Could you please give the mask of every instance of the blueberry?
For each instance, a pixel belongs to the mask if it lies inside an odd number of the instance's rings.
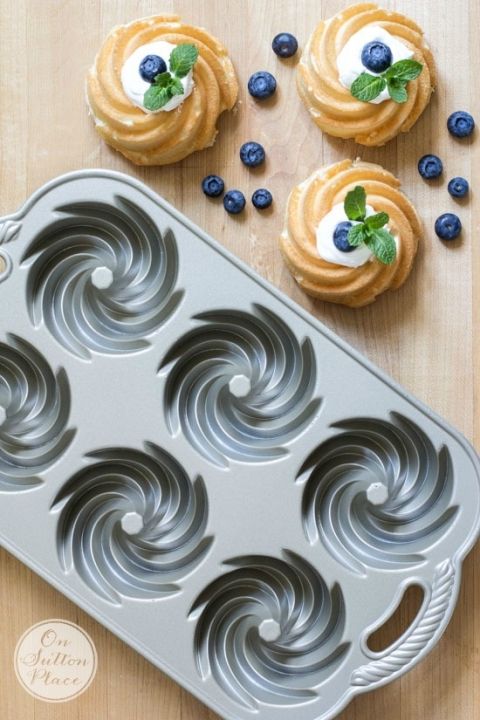
[[[459,198],[463,198],[468,194],[469,190],[469,184],[467,180],[461,177],[455,177],[449,181],[448,186],[448,191],[452,197]]]
[[[428,154],[419,159],[418,166],[418,171],[422,177],[428,180],[438,178],[442,174],[443,170],[443,166],[442,162],[439,157],[431,154]]]
[[[217,175],[212,174],[205,177],[202,182],[202,189],[205,194],[210,197],[218,197],[223,193],[224,189],[224,182],[222,178]]]
[[[139,72],[142,78],[147,82],[152,83],[157,75],[167,71],[167,66],[164,60],[159,55],[146,55],[140,64],[139,68]]]
[[[288,58],[294,56],[298,48],[298,43],[295,37],[291,33],[282,32],[275,36],[272,42],[272,48],[276,55],[282,58]]]
[[[264,99],[273,95],[276,89],[276,85],[277,85],[275,77],[270,73],[266,71],[258,71],[251,76],[248,82],[248,89],[250,94],[257,99]]]
[[[435,225],[435,231],[438,237],[443,240],[450,241],[456,239],[461,232],[462,228],[461,222],[457,215],[450,213],[446,213],[437,218]]]
[[[242,192],[234,189],[235,190],[229,190],[225,195],[223,201],[224,207],[226,211],[232,214],[238,214],[244,209],[245,205],[245,198]]]
[[[263,146],[256,142],[251,141],[243,144],[240,149],[240,157],[242,162],[249,167],[256,167],[262,164],[265,159],[265,152]]]
[[[474,119],[470,113],[463,111],[457,111],[450,115],[447,122],[447,127],[450,133],[456,137],[463,138],[471,135],[475,127],[475,123]]]
[[[348,239],[348,233],[351,227],[352,227],[352,223],[348,221],[343,221],[338,224],[334,230],[333,239],[334,244],[337,249],[343,252],[352,252],[355,248],[349,244]]]
[[[393,57],[391,49],[385,44],[379,41],[373,41],[368,43],[363,47],[361,55],[362,64],[369,70],[376,73],[381,73],[387,70],[391,65],[393,61]]]
[[[256,190],[255,190],[252,196],[252,202],[255,207],[260,210],[266,209],[271,206],[273,199],[271,192],[265,188],[261,188]]]

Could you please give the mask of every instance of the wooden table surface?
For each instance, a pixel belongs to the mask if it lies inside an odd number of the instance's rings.
[[[308,116],[296,94],[293,62],[280,62],[269,48],[272,37],[282,29],[295,33],[302,47],[315,24],[349,4],[341,0],[69,0],[0,0],[0,214],[12,211],[37,187],[57,174],[87,166],[122,170],[143,180],[212,235],[449,420],[480,448],[480,352],[480,241],[479,232],[480,138],[460,143],[447,134],[445,117],[455,109],[468,109],[480,119],[478,94],[480,0],[390,0],[384,4],[411,15],[424,29],[436,56],[440,87],[424,115],[411,132],[376,150],[323,136]],[[111,720],[211,720],[217,716],[7,554],[0,550],[0,716],[5,720],[72,720],[96,717]],[[112,26],[157,11],[174,11],[193,24],[204,25],[228,46],[242,84],[238,111],[223,116],[216,146],[171,167],[139,170],[104,145],[95,134],[84,103],[84,75],[105,35]],[[325,163],[356,156],[380,163],[400,177],[425,222],[425,233],[412,275],[402,290],[382,296],[373,306],[356,311],[312,301],[297,289],[282,264],[277,244],[286,197],[292,186]],[[461,597],[453,619],[442,641],[426,660],[405,677],[382,689],[358,698],[342,713],[343,720],[472,720],[480,718],[480,570],[475,567],[480,558],[478,547],[466,560]],[[100,660],[96,679],[84,695],[66,704],[53,705],[33,700],[15,680],[12,658],[17,639],[32,624],[46,618],[62,618],[79,623],[94,639]],[[220,203],[208,201],[199,189],[201,178],[209,172],[221,173],[229,187],[240,187],[248,197],[257,186],[269,186],[275,197],[275,211],[263,217],[250,206],[240,218],[228,217]],[[257,105],[246,93],[246,80],[257,69],[270,69],[277,77],[279,89],[275,101]],[[434,217],[447,210],[458,211],[464,226],[463,241],[446,248],[433,233]],[[269,157],[264,172],[252,174],[238,160],[239,145],[250,138],[264,143]],[[445,164],[445,179],[439,185],[423,183],[416,170],[417,159],[426,152],[439,153]],[[448,178],[458,174],[470,179],[474,194],[467,204],[456,205],[445,189]]]

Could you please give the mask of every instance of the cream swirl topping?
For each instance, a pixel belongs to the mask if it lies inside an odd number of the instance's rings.
[[[336,227],[339,223],[347,221],[354,225],[360,224],[357,222],[349,220],[345,212],[343,203],[337,203],[320,221],[316,230],[316,245],[318,255],[325,261],[339,265],[355,268],[359,267],[372,260],[374,256],[371,250],[364,244],[359,245],[352,250],[347,252],[342,251],[337,248],[334,243],[333,238]],[[376,214],[374,208],[366,204],[366,217]],[[398,237],[394,236],[395,241],[398,250]],[[387,224],[384,229],[391,231]]]
[[[367,25],[356,33],[350,38],[337,56],[337,66],[340,83],[349,91],[353,83],[364,71],[372,75],[381,75],[367,69],[362,62],[362,49],[370,42],[380,41],[389,47],[392,53],[392,64],[404,59],[411,59],[414,54],[412,50],[379,25]],[[385,89],[369,103],[378,104],[390,99],[389,91]]]
[[[348,267],[359,267],[372,259],[373,254],[369,248],[363,244],[348,252],[343,252],[336,247],[333,240],[334,233],[337,226],[340,222],[348,221],[355,225],[360,223],[349,221],[345,212],[343,202],[335,205],[320,221],[316,230],[316,244],[318,255],[323,259],[328,262]],[[366,217],[375,213],[374,208],[366,205]]]
[[[122,66],[121,75],[121,80],[124,92],[133,104],[138,107],[146,113],[152,112],[145,107],[144,102],[144,96],[146,92],[152,85],[143,79],[139,71],[139,67],[143,59],[148,55],[157,55],[165,60],[168,68],[171,51],[175,50],[176,45],[165,41],[155,41],[143,45],[139,47],[130,55]],[[193,78],[193,71],[191,70],[186,76],[180,79],[184,91],[182,95],[177,95],[173,97],[162,107],[154,112],[170,111],[180,106],[191,93],[194,85]]]

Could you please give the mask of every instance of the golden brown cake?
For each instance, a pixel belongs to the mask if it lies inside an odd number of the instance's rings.
[[[404,283],[411,270],[416,253],[421,230],[420,220],[412,204],[400,189],[400,182],[390,173],[378,165],[366,162],[345,160],[319,170],[293,189],[288,199],[284,229],[280,241],[281,251],[289,270],[302,289],[310,295],[324,300],[353,307],[364,306],[374,301],[379,294],[389,289],[397,289]],[[396,258],[391,265],[384,264],[368,253],[360,257],[361,264],[356,267],[348,267],[322,258],[318,251],[318,228],[323,219],[335,209],[341,207],[348,192],[361,185],[366,191],[368,204],[375,213],[385,212],[389,215],[388,228],[395,237],[397,246]],[[350,262],[351,255],[345,253],[346,261]]]
[[[298,66],[297,85],[300,96],[316,124],[325,132],[333,136],[348,139],[352,138],[362,145],[373,146],[383,145],[401,132],[409,132],[428,104],[435,86],[435,68],[432,54],[424,39],[422,29],[409,18],[396,12],[386,10],[373,3],[359,3],[345,9],[326,21],[320,22],[310,37]],[[342,73],[346,52],[350,51],[353,75],[369,70],[361,65],[356,40],[362,38],[365,42],[378,36],[382,40],[390,38],[400,54],[395,59],[409,57],[421,63],[423,68],[419,76],[408,83],[408,100],[400,104],[389,97],[382,102],[374,101],[365,102],[354,97],[348,87],[348,74]],[[337,64],[342,58],[342,68]]]
[[[158,15],[137,20],[126,25],[115,27],[106,38],[87,77],[87,99],[98,132],[105,141],[134,163],[141,165],[163,165],[179,161],[194,152],[213,145],[217,133],[216,124],[220,113],[234,106],[238,93],[238,84],[233,66],[224,46],[204,29],[184,24],[176,15]],[[151,48],[153,43],[160,43],[167,47],[193,43],[198,49],[199,55],[192,72],[192,77],[183,97],[177,99],[180,103],[168,112],[165,107],[153,113],[134,103],[125,90],[124,70],[127,62],[135,52],[142,54],[141,48]]]

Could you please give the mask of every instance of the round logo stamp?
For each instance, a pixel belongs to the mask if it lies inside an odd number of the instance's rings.
[[[25,690],[36,698],[49,702],[64,702],[74,699],[86,690],[94,678],[97,667],[97,654],[93,642],[87,633],[77,625],[63,620],[54,619],[40,622],[29,628],[18,641],[14,656],[14,665],[17,678]]]

